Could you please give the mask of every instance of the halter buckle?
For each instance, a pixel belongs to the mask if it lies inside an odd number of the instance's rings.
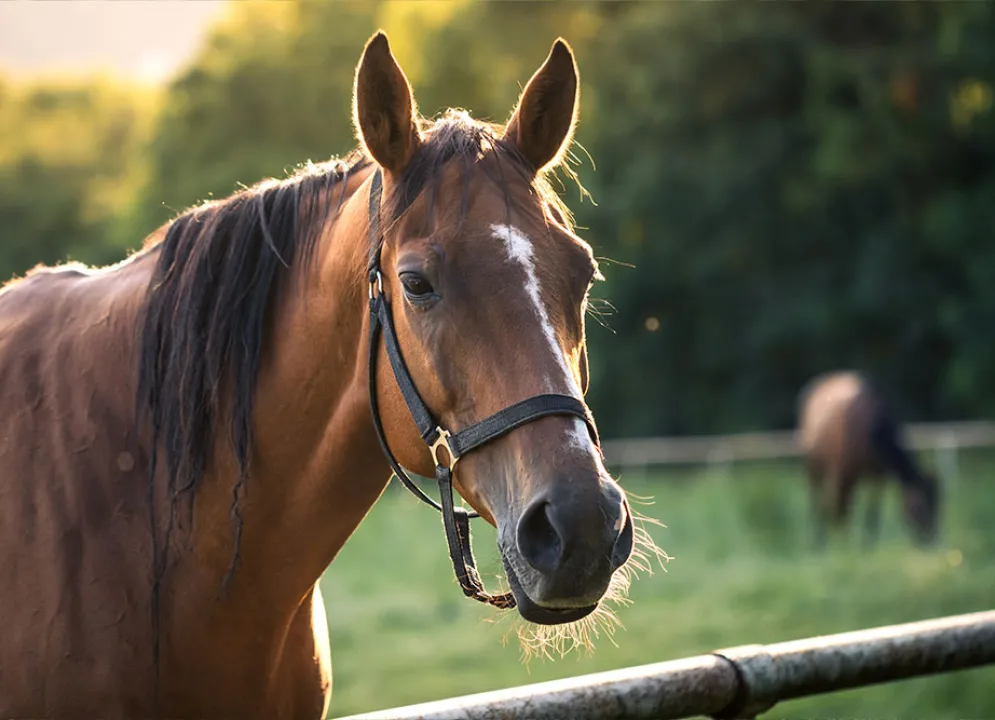
[[[375,274],[375,278],[369,280],[369,299],[371,300],[383,293],[383,285],[382,276],[378,269]],[[376,293],[373,291],[376,287]]]
[[[444,467],[452,471],[459,459],[451,447],[449,441],[451,434],[446,430],[438,426],[436,429],[437,438],[430,446],[430,452],[437,467]],[[444,464],[440,461],[439,454],[440,447],[446,451],[448,458],[448,462]]]

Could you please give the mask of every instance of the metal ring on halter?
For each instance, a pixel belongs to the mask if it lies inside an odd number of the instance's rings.
[[[375,270],[375,279],[369,279],[369,299],[374,299],[377,295],[381,295],[383,292],[383,283],[382,276],[379,270]],[[374,287],[376,287],[377,292],[374,294]]]
[[[451,434],[447,430],[437,426],[436,431],[438,435],[437,439],[430,445],[430,450],[434,462],[437,467],[445,467],[452,471],[460,458],[453,450],[449,441]],[[448,456],[448,462],[444,463],[440,461],[439,452],[440,448],[445,450]]]

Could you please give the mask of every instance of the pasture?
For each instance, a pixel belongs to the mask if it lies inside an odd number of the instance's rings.
[[[744,643],[774,642],[991,608],[995,584],[995,492],[991,491],[995,449],[961,453],[959,479],[945,488],[941,543],[927,552],[913,549],[901,524],[897,492],[887,493],[881,543],[872,551],[862,550],[859,524],[864,506],[859,497],[851,534],[834,540],[823,555],[812,553],[806,486],[795,461],[754,462],[725,469],[697,467],[666,469],[644,478],[620,478],[631,494],[654,497],[654,504],[640,509],[668,526],[652,530],[657,541],[673,558],[666,569],[633,584],[633,604],[618,613],[625,628],[615,634],[616,645],[602,635],[593,654],[522,663],[513,618],[464,599],[452,577],[439,517],[392,485],[326,573],[321,584],[327,602],[335,679],[330,717],[687,656]],[[844,692],[782,704],[763,717],[926,718],[989,718],[995,703],[995,668],[983,669]],[[485,579],[494,585],[499,561],[490,529],[476,520],[474,541]]]

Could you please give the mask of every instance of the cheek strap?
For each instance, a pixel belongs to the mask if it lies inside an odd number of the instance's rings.
[[[537,395],[510,406],[454,434],[439,425],[417,391],[400,349],[388,302],[384,294],[380,265],[383,237],[380,232],[379,213],[382,179],[378,168],[371,184],[370,209],[371,252],[368,276],[370,319],[368,366],[371,413],[380,445],[395,475],[417,498],[441,512],[443,519],[449,552],[457,579],[466,596],[502,609],[515,607],[516,601],[511,593],[492,595],[486,592],[476,567],[470,542],[469,520],[480,515],[455,506],[453,492],[453,471],[460,457],[538,418],[554,415],[574,416],[584,421],[596,445],[599,441],[597,430],[587,406],[575,397],[557,394]],[[388,445],[379,409],[376,383],[379,340],[381,334],[394,377],[417,428],[433,457],[441,504],[424,493],[401,467]]]

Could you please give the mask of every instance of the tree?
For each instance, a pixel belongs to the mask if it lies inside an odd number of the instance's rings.
[[[577,167],[598,206],[568,198],[599,257],[609,280],[594,291],[618,310],[606,319],[611,331],[589,322],[593,381],[590,398],[606,435],[732,431],[792,424],[797,390],[814,374],[835,367],[858,367],[873,374],[910,418],[970,417],[995,411],[995,340],[985,330],[995,318],[995,298],[988,279],[995,270],[995,203],[992,88],[995,83],[995,11],[990,4],[775,4],[764,8],[738,3],[488,3],[465,0],[450,4],[237,3],[201,53],[167,91],[148,156],[148,176],[129,223],[132,245],[184,207],[311,160],[348,152],[355,144],[349,119],[353,67],[363,43],[378,26],[387,29],[427,116],[449,105],[469,107],[480,118],[504,121],[524,83],[560,34],[574,45],[582,70],[582,111],[578,137],[597,162]]]
[[[155,101],[154,93],[96,78],[85,82],[58,83],[49,81],[24,85],[0,85],[0,282],[39,263],[52,264],[68,258],[98,265],[122,258],[128,242],[116,232],[116,219],[130,205],[135,188],[141,181],[141,149],[147,138]]]
[[[613,338],[596,337],[594,402],[614,433],[706,432],[790,425],[797,391],[813,373],[840,366],[864,368],[883,381],[910,417],[970,416],[995,409],[990,326],[995,306],[984,278],[995,272],[995,244],[986,241],[995,226],[995,147],[992,142],[991,103],[995,55],[987,38],[994,28],[992,7],[983,4],[887,5],[792,4],[768,6],[762,13],[747,4],[639,4],[619,11],[595,44],[595,126],[587,138],[599,169],[588,180],[601,207],[584,216],[607,254],[636,268],[609,267],[608,299],[618,308]]]
[[[140,199],[140,233],[146,234],[191,204],[235,191],[238,183],[251,184],[266,177],[281,177],[296,165],[309,159],[317,162],[349,151],[355,144],[350,123],[353,70],[363,40],[375,31],[375,14],[378,4],[298,3],[234,3],[226,20],[213,31],[203,51],[169,88],[150,149],[151,177]]]

